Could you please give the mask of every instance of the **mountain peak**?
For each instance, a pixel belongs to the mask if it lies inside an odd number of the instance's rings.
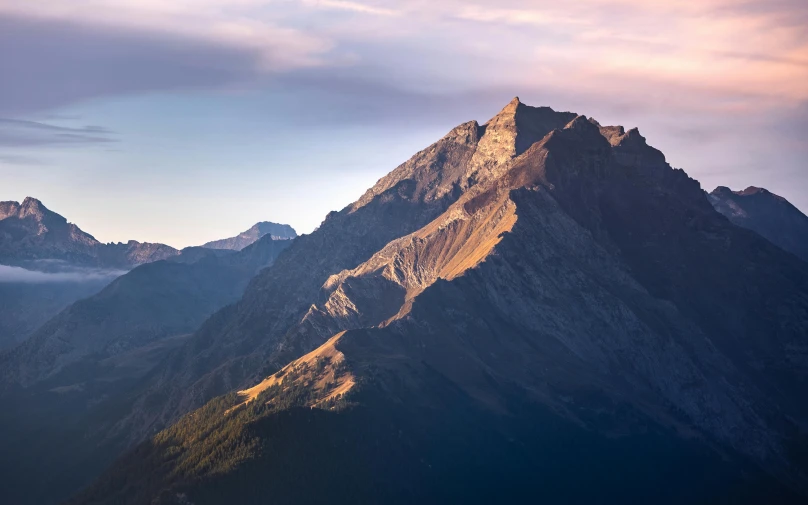
[[[737,192],[737,194],[745,196],[759,194],[771,194],[767,189],[759,187],[754,186],[750,186],[745,189],[741,191]]]
[[[478,148],[482,153],[499,163],[519,155],[526,151],[530,146],[539,141],[554,129],[562,129],[579,115],[569,112],[558,112],[549,107],[536,107],[525,105],[516,97],[483,126],[485,131]]]
[[[733,193],[731,189],[729,187],[723,186],[718,186],[709,194],[717,196],[720,195],[727,195],[727,196]]]
[[[775,194],[763,187],[749,186],[742,190],[734,191],[728,187],[724,186],[718,186],[709,194],[714,196],[727,198],[733,196],[741,197],[758,195],[765,196],[769,196],[777,200],[786,201],[783,197]]]
[[[19,210],[19,217],[24,218],[30,216],[34,216],[40,219],[46,214],[50,212],[42,203],[40,200],[29,196],[24,199]]]
[[[270,235],[273,240],[287,240],[297,237],[296,231],[290,226],[286,224],[280,224],[267,221],[263,221],[255,224],[247,230],[234,237],[209,242],[204,244],[202,247],[210,249],[219,249],[240,250],[255,242],[265,236]]]
[[[0,204],[0,220],[5,219],[11,216],[16,216],[19,211],[20,206],[19,202],[13,201],[2,201]]]

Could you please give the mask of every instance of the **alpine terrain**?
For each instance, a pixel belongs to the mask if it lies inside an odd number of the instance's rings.
[[[122,298],[123,312],[100,309],[141,271],[170,268],[170,261],[140,266],[97,295],[53,318],[3,362],[6,405],[28,402],[28,416],[82,409],[65,428],[35,426],[3,447],[6,494],[21,503],[55,503],[71,494],[70,504],[549,503],[805,503],[808,492],[808,263],[717,211],[697,181],[675,168],[635,129],[603,125],[584,115],[525,105],[516,98],[485,124],[465,122],[388,174],[350,206],[328,215],[316,231],[288,242],[271,265],[254,275],[238,299],[210,301],[206,310],[221,306],[202,322],[189,306],[188,326],[175,325],[173,311],[155,319],[171,331],[146,332],[151,317]],[[156,343],[163,349],[144,371],[119,378],[138,361],[130,353]],[[205,290],[181,283],[182,297],[168,293],[156,303],[184,299],[195,306]],[[46,475],[51,490],[30,498],[43,459],[53,461]],[[779,234],[801,233],[791,220]],[[4,414],[8,434],[18,416]]]
[[[10,201],[0,202],[0,349],[11,346],[23,340],[42,324],[73,302],[96,293],[114,279],[137,265],[177,256],[179,251],[166,245],[136,242],[103,244],[58,214],[48,209],[37,199],[28,197],[21,203]]]

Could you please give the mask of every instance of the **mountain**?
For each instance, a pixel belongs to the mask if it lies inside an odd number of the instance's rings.
[[[741,191],[735,191],[720,185],[707,196],[716,209],[736,225],[753,230],[778,246],[808,261],[808,217],[782,197],[774,194],[765,189],[751,186]]]
[[[58,214],[46,208],[39,200],[29,197],[21,203],[11,201],[0,202],[0,349],[9,347],[23,340],[35,329],[76,300],[95,294],[115,278],[137,265],[175,256],[180,252],[166,245],[136,242],[103,244]]]
[[[245,247],[253,243],[257,240],[266,235],[271,235],[273,239],[291,239],[296,237],[297,235],[294,229],[288,225],[269,222],[258,222],[249,229],[234,237],[208,242],[201,247],[213,249],[241,250]]]
[[[803,398],[808,379],[808,265],[753,232],[731,223],[714,209],[697,182],[675,168],[634,129],[603,125],[577,114],[527,106],[515,99],[486,124],[464,123],[386,176],[350,207],[331,213],[314,233],[299,238],[250,283],[240,301],[217,312],[161,364],[120,425],[143,441],[70,502],[75,504],[220,503],[492,503],[496,502],[633,503],[803,503],[808,493],[808,410]]]
[[[808,265],[753,232],[734,225],[714,210],[697,182],[667,164],[662,153],[648,145],[637,129],[603,125],[578,114],[524,105],[516,98],[486,124],[466,122],[388,174],[353,204],[329,215],[315,232],[297,238],[250,281],[239,300],[216,311],[192,334],[156,340],[172,343],[140,373],[87,397],[85,383],[104,387],[105,366],[81,365],[71,383],[69,365],[52,374],[50,362],[1,398],[10,408],[0,415],[0,494],[20,503],[52,503],[85,485],[130,443],[134,447],[70,502],[75,504],[264,503],[446,503],[548,502],[583,503],[800,503],[805,500],[808,415],[802,398],[808,376]],[[56,346],[69,323],[61,321],[53,331]]]
[[[167,258],[179,254],[177,250],[163,244],[142,243],[136,242],[103,244],[58,214],[49,210],[37,199],[28,197],[21,203],[11,201],[0,203],[0,264],[19,265],[42,260],[59,260],[78,265],[126,269],[145,263]]]
[[[272,264],[277,255],[291,244],[291,240],[277,240],[266,236],[239,252],[189,248],[169,259],[142,265],[119,277],[94,296],[75,302],[42,326],[19,346],[0,354],[0,396],[15,408],[0,412],[0,485],[0,495],[14,503],[46,503],[67,479],[71,483],[101,470],[105,461],[126,446],[129,437],[115,426],[122,409],[130,408],[130,401],[156,365],[175,349],[209,316],[224,306],[237,300],[250,280],[260,269]],[[31,486],[27,473],[30,467],[40,468],[48,477],[39,476],[40,486]],[[100,435],[97,439],[82,433],[85,429]]]

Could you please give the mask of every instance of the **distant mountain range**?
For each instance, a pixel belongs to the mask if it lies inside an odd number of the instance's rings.
[[[38,199],[27,197],[21,204],[13,201],[0,202],[0,263],[8,265],[17,265],[39,260],[61,260],[74,265],[127,269],[145,263],[167,258],[178,255],[179,251],[165,244],[142,243],[132,240],[126,243],[116,243],[103,244],[61,216],[49,210]]]
[[[264,236],[269,235],[274,239],[279,240],[296,238],[297,234],[291,226],[283,224],[279,224],[265,221],[257,223],[247,230],[234,237],[208,242],[201,247],[213,249],[223,249],[239,251]]]
[[[144,243],[131,240],[126,243],[102,243],[60,215],[48,209],[37,199],[28,197],[21,203],[10,201],[0,202],[0,349],[12,346],[26,337],[52,317],[75,301],[95,294],[117,277],[142,264],[183,256],[181,261],[189,263],[190,256],[209,255],[198,247],[180,251],[164,244]],[[255,232],[240,234],[239,250],[273,230],[294,231],[287,225],[276,225],[268,228],[261,222],[250,229]],[[221,294],[226,299],[233,294],[225,288]],[[203,305],[199,309],[208,315]]]
[[[768,196],[755,207],[739,196],[708,194],[682,170],[672,168],[636,129],[602,125],[584,115],[525,105],[515,98],[486,124],[463,123],[381,179],[356,202],[328,216],[315,232],[290,240],[274,240],[271,234],[239,252],[196,249],[187,264],[181,258],[138,267],[92,298],[75,304],[39,329],[27,342],[0,356],[0,400],[15,408],[0,410],[0,494],[14,503],[49,504],[68,498],[73,505],[117,504],[512,503],[804,503],[808,495],[808,407],[808,267],[789,236],[803,234],[798,215],[771,236],[784,207]],[[237,264],[243,275],[229,284],[210,275],[230,276]],[[738,226],[737,219],[735,205],[749,218]]]

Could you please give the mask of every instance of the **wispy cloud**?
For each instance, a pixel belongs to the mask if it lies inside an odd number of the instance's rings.
[[[39,158],[32,156],[25,155],[4,153],[0,153],[0,164],[27,165],[38,165],[40,166],[46,163],[45,161]]]
[[[313,7],[329,9],[342,10],[366,14],[381,16],[396,16],[402,13],[397,10],[352,1],[338,0],[302,0],[302,4]]]
[[[105,144],[117,141],[112,131],[104,127],[90,125],[76,128],[61,126],[40,122],[7,118],[0,118],[0,146],[13,147],[60,145],[74,145]]]

